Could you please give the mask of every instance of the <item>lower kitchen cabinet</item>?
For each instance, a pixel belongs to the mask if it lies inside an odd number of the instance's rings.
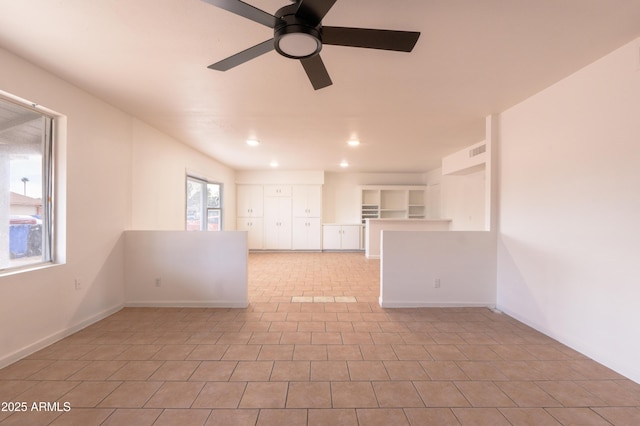
[[[354,225],[326,224],[323,227],[323,250],[361,250],[361,225]]]

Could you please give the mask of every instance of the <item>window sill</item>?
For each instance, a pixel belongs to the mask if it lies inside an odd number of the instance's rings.
[[[25,273],[46,269],[63,265],[63,263],[46,262],[42,263],[7,269],[0,269],[0,278]]]

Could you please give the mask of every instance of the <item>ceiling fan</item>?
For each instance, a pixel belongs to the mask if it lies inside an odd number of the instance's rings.
[[[334,45],[408,52],[412,50],[420,36],[419,32],[327,26],[322,25],[322,20],[337,0],[292,0],[294,4],[284,6],[273,15],[239,0],[203,0],[208,3],[266,26],[274,30],[274,37],[211,65],[207,68],[222,71],[226,71],[274,49],[283,56],[294,59],[299,59],[313,87],[317,90],[331,85],[332,81],[319,54],[323,45]]]

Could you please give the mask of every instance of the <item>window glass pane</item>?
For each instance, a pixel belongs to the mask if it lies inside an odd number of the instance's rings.
[[[186,221],[186,230],[201,230],[202,225],[203,203],[203,183],[193,179],[187,179],[187,207],[186,212],[187,216]]]
[[[221,198],[222,194],[222,185],[218,183],[211,183],[204,179],[191,176],[187,176],[186,180],[187,184],[186,191],[187,200],[186,213],[186,230],[218,231],[222,229],[222,202]]]
[[[221,203],[220,184],[208,184],[207,187],[208,192],[207,199],[208,197],[207,206],[209,208],[221,208],[220,202]]]
[[[46,147],[51,146],[50,133],[46,127],[52,121],[39,113],[4,100],[0,99],[0,269],[12,268],[50,261],[51,253],[49,249],[49,227],[51,222],[48,217],[49,207],[47,203],[48,195],[50,167],[45,167],[43,156]]]
[[[208,213],[208,223],[207,230],[210,231],[216,231],[220,230],[220,225],[221,211],[219,210],[209,210]]]

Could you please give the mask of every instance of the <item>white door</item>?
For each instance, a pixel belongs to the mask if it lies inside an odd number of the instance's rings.
[[[293,217],[321,217],[321,204],[322,194],[320,185],[299,185],[293,187]]]
[[[341,225],[323,225],[323,232],[322,245],[324,250],[337,250],[341,249]]]
[[[242,231],[248,231],[248,249],[253,250],[259,250],[263,248],[262,245],[263,235],[262,218],[242,218],[237,220],[237,230]]]
[[[360,236],[360,225],[343,225],[341,228],[341,248],[344,250],[359,250],[361,237]]]
[[[260,185],[237,185],[237,217],[263,217],[263,187]]]
[[[290,197],[264,197],[264,249],[280,250],[291,249],[292,242],[291,199]]]
[[[264,190],[264,197],[291,197],[291,186],[287,185],[265,185]]]
[[[320,250],[321,246],[321,241],[320,218],[307,218],[299,217],[293,219],[293,250]]]

